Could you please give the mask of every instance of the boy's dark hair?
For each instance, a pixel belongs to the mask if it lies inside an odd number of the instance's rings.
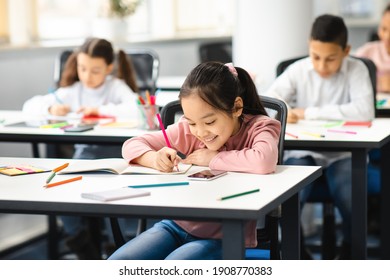
[[[60,86],[62,87],[69,86],[80,80],[77,73],[77,55],[80,53],[84,53],[93,58],[103,58],[107,65],[114,63],[115,59],[115,55],[114,50],[112,44],[108,41],[104,39],[98,38],[87,38],[85,42],[76,51],[71,54],[66,63],[64,67],[63,74],[61,77]],[[129,87],[135,92],[139,91],[138,87],[136,83],[135,74],[135,70],[133,65],[129,57],[125,54],[123,50],[119,50],[117,60],[118,60],[118,64],[116,72],[117,77],[124,80]]]
[[[234,68],[237,73],[233,74],[229,68],[229,67],[219,62],[204,62],[195,67],[188,75],[181,88],[179,96],[180,100],[184,97],[196,94],[207,103],[218,110],[222,111],[230,116],[237,108],[234,107],[236,97],[241,97],[243,101],[243,114],[254,114],[268,115],[260,100],[256,87],[247,71],[239,67]]]
[[[348,31],[346,25],[341,17],[327,14],[320,16],[316,18],[312,26],[310,38],[313,40],[317,40],[322,42],[331,43],[335,43],[339,45],[344,49],[347,47],[348,35]]]
[[[383,14],[388,13],[386,12],[390,12],[390,2],[385,8],[383,12]]]

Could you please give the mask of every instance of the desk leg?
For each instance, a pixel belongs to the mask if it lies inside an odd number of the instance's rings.
[[[390,212],[390,175],[389,171],[390,163],[390,143],[382,147],[381,152],[381,204],[380,222],[381,236],[380,235],[381,258],[385,260],[390,260],[390,225],[387,218]]]
[[[59,238],[57,223],[57,219],[55,215],[49,215],[48,218],[48,259],[51,260],[55,260],[59,258],[58,250]]]
[[[287,260],[296,260],[300,259],[300,215],[299,194],[297,193],[283,203],[282,206],[281,229],[282,233],[281,247],[282,253],[282,259]]]
[[[356,149],[352,151],[352,211],[351,224],[352,236],[351,253],[352,259],[363,260],[367,258],[367,149]]]
[[[245,258],[245,249],[244,226],[244,221],[238,220],[224,220],[222,225],[223,231],[222,245],[223,255],[223,259],[237,260]]]

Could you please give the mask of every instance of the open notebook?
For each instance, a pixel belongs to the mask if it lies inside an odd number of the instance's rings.
[[[124,159],[120,158],[109,158],[105,159],[81,160],[69,163],[69,166],[57,174],[83,173],[88,172],[108,172],[116,174],[184,174],[190,169],[191,165],[181,163],[178,165],[179,171],[176,170],[176,167],[173,172],[167,173],[163,172],[150,168],[139,165],[133,164],[128,164]]]

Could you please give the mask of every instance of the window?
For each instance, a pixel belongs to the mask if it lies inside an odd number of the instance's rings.
[[[127,26],[125,33],[121,38],[126,39],[140,38],[145,39],[174,38],[180,36],[193,37],[205,35],[231,35],[234,19],[234,0],[140,0],[141,2],[134,14],[120,21],[121,26]],[[108,0],[27,0],[28,5],[18,5],[12,10],[1,9],[5,15],[0,22],[0,39],[6,29],[6,35],[13,36],[13,29],[7,27],[6,16],[10,17],[14,24],[19,24],[20,13],[28,15],[29,20],[21,22],[20,25],[25,25],[17,29],[29,34],[21,34],[28,40],[68,40],[84,38],[90,36],[107,37],[112,31],[105,31],[108,25],[109,20],[102,16],[104,7],[108,6]],[[17,5],[11,0],[0,0],[0,4]],[[117,27],[112,30],[122,29]]]

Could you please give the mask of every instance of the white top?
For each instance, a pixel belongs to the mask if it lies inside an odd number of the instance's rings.
[[[104,84],[97,88],[93,89],[84,87],[81,82],[77,82],[70,86],[59,88],[54,94],[40,95],[35,96],[25,102],[23,106],[23,112],[31,114],[42,115],[48,114],[49,107],[57,103],[58,105],[58,99],[71,107],[71,112],[75,112],[82,106],[91,106],[99,108],[99,113],[103,115],[110,115],[137,119],[137,108],[136,104],[137,96],[123,80],[108,75]]]
[[[309,56],[296,62],[289,66],[275,81],[267,91],[265,95],[272,96],[284,100],[291,108],[306,108],[305,113],[305,119],[314,120],[347,120],[358,121],[373,120],[375,111],[374,104],[374,95],[368,70],[362,61],[347,56],[343,61],[340,71],[329,78],[325,79],[320,77],[315,70]],[[328,166],[331,162],[349,156],[345,153],[317,153],[306,151],[286,151],[285,157],[302,157],[308,155],[312,155],[316,160],[317,164],[324,166]]]

